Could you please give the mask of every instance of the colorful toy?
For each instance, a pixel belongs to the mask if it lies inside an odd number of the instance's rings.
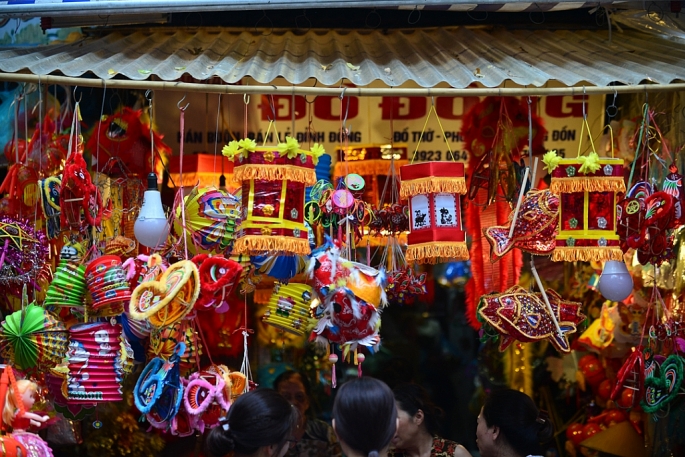
[[[515,286],[502,293],[496,293],[483,296],[478,308],[478,316],[500,336],[500,351],[505,350],[514,340],[529,342],[546,339],[550,341],[559,352],[568,353],[571,349],[568,339],[568,334],[575,332],[579,323],[586,317],[581,313],[581,303],[565,301],[554,291],[549,288],[546,292],[546,300],[541,293],[531,293],[519,286]],[[487,337],[494,336],[491,332]]]

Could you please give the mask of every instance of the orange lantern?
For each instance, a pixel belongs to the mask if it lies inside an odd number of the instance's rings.
[[[231,142],[222,150],[223,154],[234,161],[234,179],[242,184],[242,201],[243,213],[234,247],[233,254],[281,253],[299,255],[308,255],[310,251],[307,228],[304,224],[305,187],[316,184],[315,166],[320,156],[326,151],[316,142],[310,151],[302,150],[295,139],[287,137],[285,143],[281,143],[277,146],[257,146],[254,140],[246,139]]]
[[[626,189],[623,174],[623,159],[599,157],[593,150],[589,155],[572,158],[561,158],[554,151],[546,153],[543,160],[551,174],[550,190],[560,196],[559,217],[559,232],[556,238],[556,247],[552,254],[552,261],[590,261],[623,260],[623,255],[616,230],[616,211],[617,193],[625,193]]]
[[[452,259],[457,260],[464,260],[469,258],[462,222],[460,202],[460,196],[467,192],[463,162],[427,162],[407,165],[400,167],[400,197],[409,200],[410,228],[406,258],[408,262],[425,263],[435,263]]]

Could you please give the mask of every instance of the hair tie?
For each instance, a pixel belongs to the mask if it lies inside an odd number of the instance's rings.
[[[226,416],[219,421],[224,431],[229,431],[230,427]]]

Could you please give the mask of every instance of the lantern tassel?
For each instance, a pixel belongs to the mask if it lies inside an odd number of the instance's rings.
[[[448,193],[467,194],[467,189],[466,182],[464,177],[439,177],[431,176],[429,177],[402,181],[400,190],[402,199],[413,195],[433,193]]]
[[[619,261],[623,260],[623,253],[619,247],[556,247],[552,254],[552,261],[559,261],[571,262],[580,261],[587,262],[596,261],[605,261],[612,260]]]
[[[626,193],[626,187],[623,177],[575,177],[573,178],[565,178],[553,179],[550,186],[550,190],[557,195],[561,193],[592,192],[611,192]]]
[[[407,262],[426,263],[435,264],[444,259],[465,260],[469,259],[469,253],[465,242],[431,242],[412,245],[408,245],[406,253],[406,258]]]
[[[311,250],[307,239],[296,239],[289,237],[278,236],[254,235],[248,235],[236,240],[233,253],[238,254],[260,252],[277,252],[275,251],[285,252],[296,255],[309,255]]]
[[[313,186],[317,181],[315,170],[291,165],[272,165],[250,164],[236,167],[234,170],[234,180],[239,182],[243,181],[256,180],[281,181],[286,180],[303,183],[309,186]]]

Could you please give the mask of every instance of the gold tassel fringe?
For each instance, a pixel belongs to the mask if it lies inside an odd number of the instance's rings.
[[[587,177],[578,177],[576,178],[553,178],[550,185],[551,192],[558,195],[562,193],[593,192],[611,192],[626,193],[626,188],[623,177],[597,177],[593,178]]]
[[[469,252],[465,242],[429,242],[415,245],[408,245],[406,253],[406,260],[411,263],[426,264],[435,264],[442,261],[455,260],[469,260]]]
[[[425,178],[402,181],[400,185],[400,194],[401,198],[406,198],[414,195],[432,193],[448,193],[467,194],[467,188],[464,177],[427,177]]]
[[[297,255],[309,255],[311,251],[308,240],[282,236],[254,235],[248,235],[236,240],[232,254],[248,254],[270,252],[275,253],[279,252]]]
[[[273,165],[249,164],[240,166],[235,168],[233,179],[239,182],[253,180],[281,181],[286,180],[303,183],[308,186],[312,186],[317,182],[315,170],[297,166],[289,165]]]
[[[585,262],[598,261],[605,261],[612,260],[619,261],[623,260],[623,251],[618,247],[572,247],[558,247],[552,252],[552,261],[564,261],[568,262],[581,261]]]
[[[352,161],[337,161],[334,167],[334,178],[340,178],[352,173],[361,175],[362,176],[385,176],[391,174],[391,161],[382,159],[372,159],[374,160]],[[408,160],[394,160],[395,174],[399,174],[399,168],[404,165],[409,164]]]

